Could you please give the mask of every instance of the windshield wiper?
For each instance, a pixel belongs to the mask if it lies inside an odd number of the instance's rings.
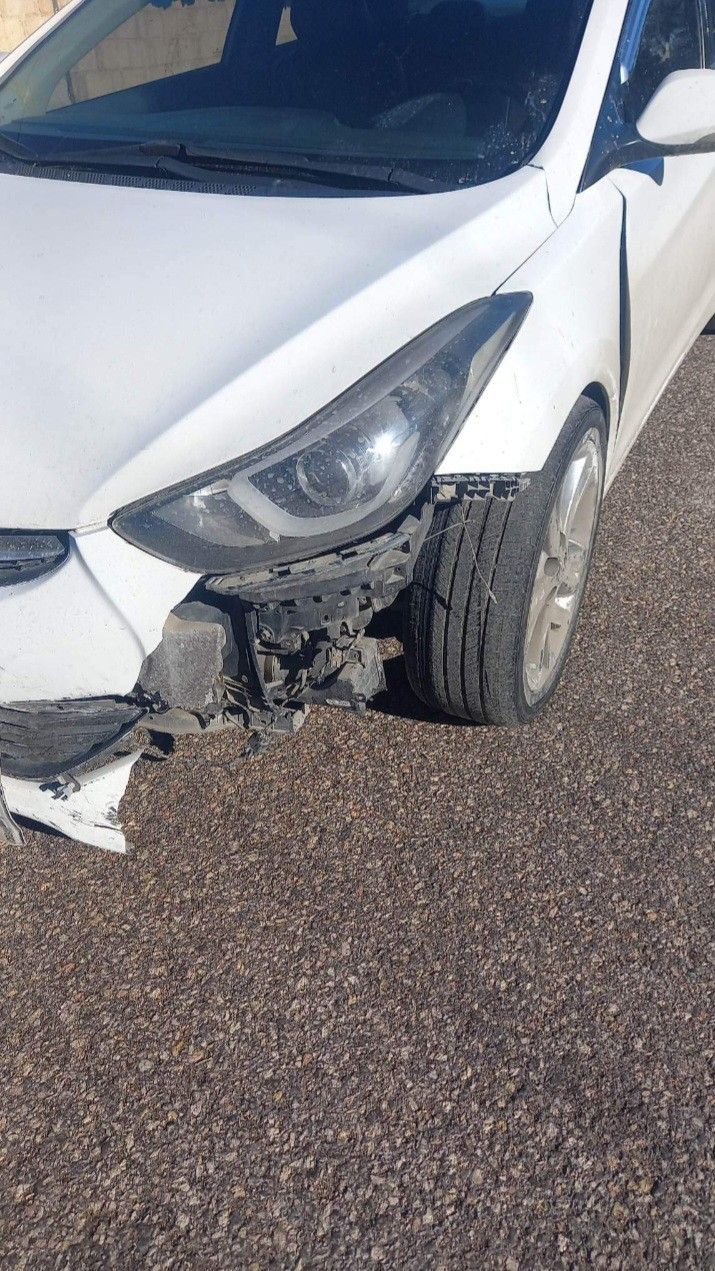
[[[15,156],[29,158],[46,166],[77,167],[139,167],[182,179],[205,181],[211,174],[271,177],[275,179],[335,186],[350,189],[379,188],[420,193],[432,192],[449,188],[429,177],[394,164],[313,159],[302,155],[288,157],[265,152],[195,147],[167,141],[126,143],[42,155],[30,154]]]
[[[377,186],[387,189],[400,189],[412,192],[431,192],[444,187],[433,179],[417,172],[394,164],[331,159],[316,159],[309,156],[276,156],[268,152],[244,151],[230,149],[215,151],[193,146],[182,148],[181,160],[217,168],[244,174],[256,174],[273,176],[279,179],[306,180],[317,181],[324,184],[344,184],[350,188]]]

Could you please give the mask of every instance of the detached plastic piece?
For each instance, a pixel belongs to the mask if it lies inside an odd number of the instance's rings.
[[[121,740],[132,731],[146,713],[145,707],[136,702],[111,698],[50,702],[35,702],[0,705],[0,764],[6,776],[31,781],[49,781],[61,774],[74,771],[105,755],[108,759],[115,753]]]
[[[106,766],[76,779],[72,777],[41,783],[9,777],[1,778],[5,805],[9,812],[56,830],[73,840],[111,852],[125,854],[128,846],[119,818],[119,805],[125,793],[133,766],[141,755],[139,751],[114,760]],[[3,797],[0,797],[0,837],[4,836],[18,846],[24,840],[10,837],[2,816]]]

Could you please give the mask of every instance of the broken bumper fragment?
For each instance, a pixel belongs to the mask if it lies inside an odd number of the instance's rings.
[[[25,841],[15,817],[40,824],[79,842],[115,853],[127,853],[127,843],[119,817],[119,806],[126,790],[131,771],[141,752],[137,751],[114,759],[100,769],[75,777],[49,782],[23,780],[3,775],[0,780],[0,840],[19,847]]]

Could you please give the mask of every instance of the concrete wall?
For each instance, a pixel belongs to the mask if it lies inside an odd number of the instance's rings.
[[[218,59],[224,46],[228,24],[234,8],[233,0],[196,0],[190,5],[174,0],[168,8],[148,5],[73,70],[70,87],[76,100],[145,82],[150,79],[210,64]],[[9,52],[65,4],[68,0],[0,0],[0,52]]]
[[[50,102],[51,108],[82,101],[174,74],[209,66],[220,60],[234,6],[234,0],[195,0],[190,4],[177,0],[171,0],[169,5],[147,4],[81,61],[60,81]],[[68,0],[0,0],[0,53],[10,51]]]
[[[60,8],[66,0],[58,0],[57,5],[51,0],[0,0],[0,52],[8,52],[34,31],[55,12],[55,7]]]

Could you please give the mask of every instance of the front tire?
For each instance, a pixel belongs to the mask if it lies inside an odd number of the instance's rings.
[[[607,434],[604,414],[592,400],[580,398],[544,468],[511,503],[491,498],[467,500],[437,508],[432,527],[418,560],[405,609],[404,647],[408,676],[414,692],[431,708],[481,724],[508,726],[529,722],[543,710],[557,689],[573,640],[591,563],[603,495]]]

